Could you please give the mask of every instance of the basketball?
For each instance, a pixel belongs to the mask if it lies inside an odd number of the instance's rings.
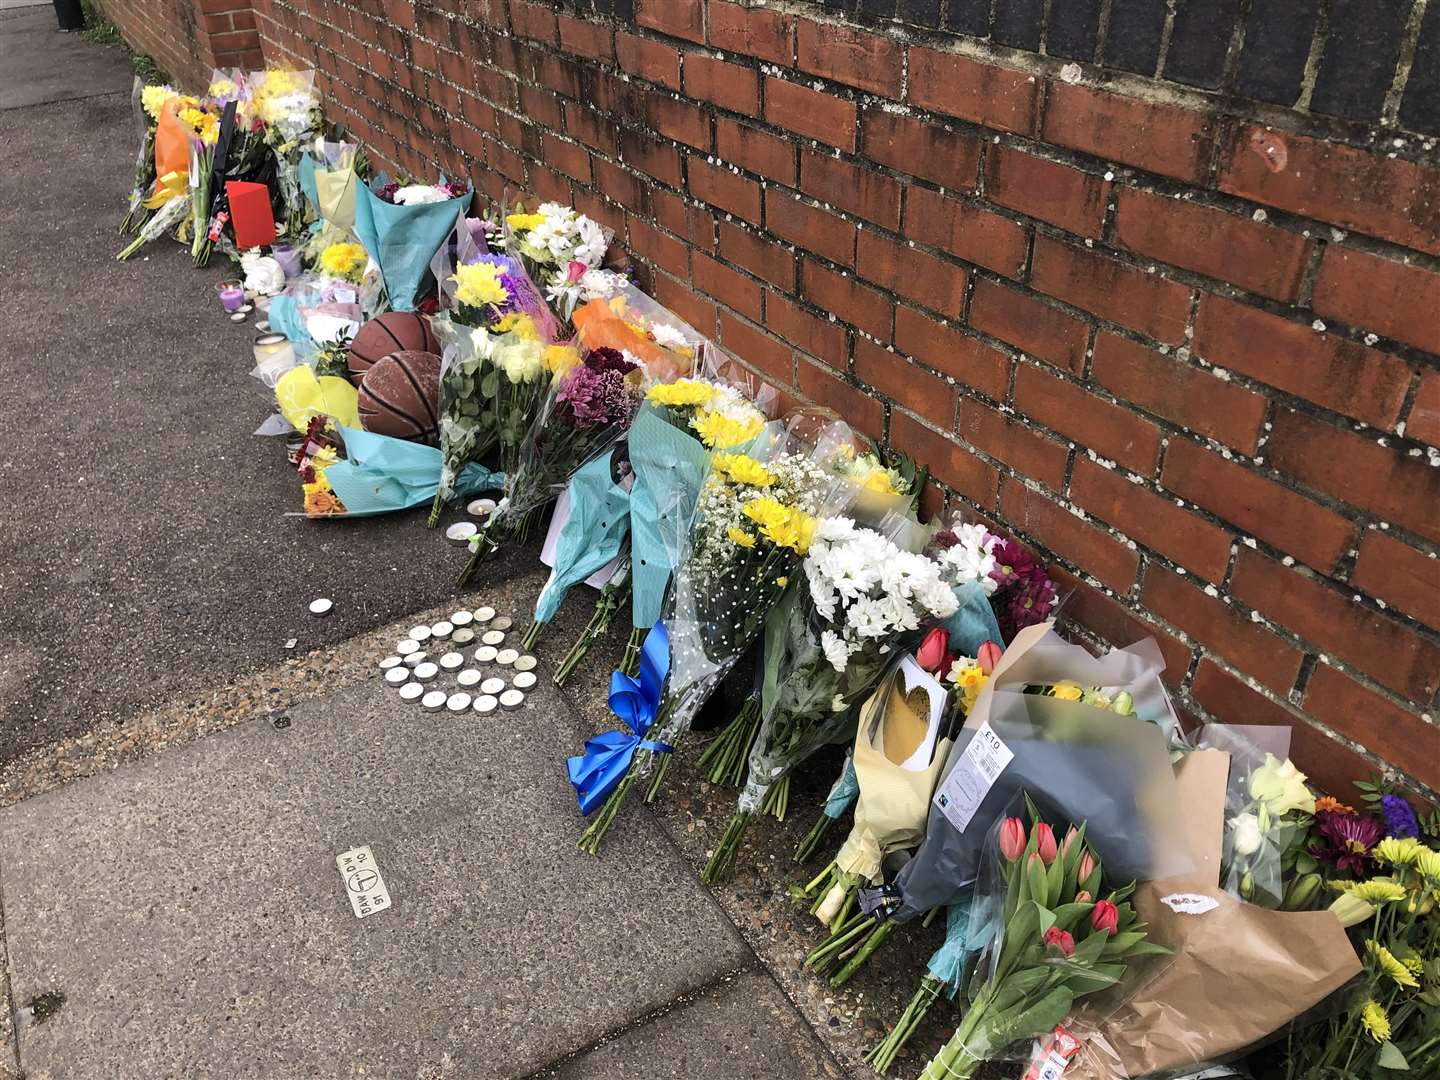
[[[347,362],[347,374],[353,384],[358,386],[365,372],[380,360],[396,352],[411,351],[438,353],[442,351],[426,317],[413,312],[387,312],[365,323],[356,334],[350,346]]]
[[[358,392],[358,414],[363,428],[373,433],[435,445],[439,442],[439,388],[442,358],[434,352],[406,350],[393,352],[370,366],[361,380]]]

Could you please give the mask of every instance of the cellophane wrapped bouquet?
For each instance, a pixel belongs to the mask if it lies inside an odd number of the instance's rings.
[[[670,647],[668,667],[650,738],[660,749],[638,749],[623,777],[613,788],[578,843],[581,849],[595,854],[632,786],[660,760],[662,766],[689,729],[695,713],[759,633],[766,613],[783,593],[810,546],[818,517],[835,505],[848,502],[848,492],[836,486],[832,472],[814,457],[829,450],[813,445],[784,449],[783,439],[768,446],[752,444],[750,453],[717,452],[701,491],[684,556],[676,566],[670,607],[664,621]]]
[[[504,217],[503,245],[506,253],[520,258],[559,318],[568,326],[578,304],[610,296],[624,284],[624,276],[601,268],[611,238],[605,228],[573,207],[546,201],[533,214],[519,210]]]
[[[154,152],[149,192],[139,205],[146,213],[142,220],[138,214],[126,216],[136,237],[116,255],[122,262],[171,229],[184,233],[189,214],[193,218],[196,197],[192,192],[192,180],[199,184],[201,177],[194,159],[208,160],[220,134],[220,111],[207,100],[179,93],[167,85],[157,84],[141,88],[142,109],[153,122],[153,130],[147,126],[147,142]]]
[[[262,127],[264,142],[273,153],[276,170],[276,182],[282,206],[281,234],[298,241],[313,216],[301,185],[301,162],[305,147],[319,135],[323,127],[319,95],[314,86],[314,71],[272,69],[251,73],[247,81],[249,108]]]
[[[1128,899],[1134,884],[1107,888],[1101,863],[1085,844],[1085,822],[1070,826],[1061,842],[1027,797],[1029,829],[1020,817],[1006,817],[996,825],[986,847],[989,901],[975,906],[973,917],[987,919],[998,913],[993,937],[977,971],[977,984],[956,1032],[921,1074],[921,1080],[966,1080],[984,1061],[1000,1055],[1014,1045],[1051,1032],[1068,1015],[1076,1000],[1118,985],[1132,965],[1146,956],[1165,956],[1169,950],[1147,939],[1147,925],[1138,920]]]
[[[803,576],[766,620],[761,726],[749,755],[749,773],[735,812],[702,877],[708,882],[729,878],[749,821],[776,787],[785,783],[790,772],[820,747],[843,736],[851,720],[849,710],[870,692],[894,653],[907,651],[919,639],[922,623],[951,615],[957,603],[935,560],[901,548],[881,533],[858,526],[850,518],[834,517],[820,521],[803,565]]]

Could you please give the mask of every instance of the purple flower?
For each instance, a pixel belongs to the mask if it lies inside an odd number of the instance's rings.
[[[998,614],[998,620],[1003,636],[1012,641],[1016,633],[1025,628],[1045,621],[1053,610],[1056,598],[1055,586],[1046,573],[1032,563],[1028,570],[1024,571],[1003,594],[1003,608]]]
[[[1380,801],[1386,824],[1387,835],[1399,838],[1419,838],[1419,824],[1415,812],[1406,799],[1396,794],[1385,794]]]
[[[623,354],[614,348],[602,346],[590,351],[585,360],[585,365],[597,371],[615,371],[620,373],[622,377],[629,374],[637,368],[636,364],[625,359]]]
[[[1014,540],[1003,539],[991,549],[996,563],[990,575],[999,585],[999,590],[1005,590],[1038,569],[1032,557],[1024,547]]]
[[[1367,815],[1337,813],[1332,811],[1322,811],[1316,815],[1315,823],[1318,836],[1311,849],[1316,857],[1332,863],[1339,869],[1357,874],[1365,873],[1370,857],[1370,852],[1384,836],[1384,828],[1378,820]]]
[[[617,369],[599,370],[587,364],[576,365],[568,374],[557,395],[558,399],[566,405],[575,425],[581,427],[609,424],[619,425],[622,429],[628,426],[633,412],[631,398],[622,373]]]

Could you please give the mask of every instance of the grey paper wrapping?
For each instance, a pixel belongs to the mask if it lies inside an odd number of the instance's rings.
[[[1110,1080],[1183,1067],[1241,1050],[1284,1026],[1359,974],[1362,966],[1342,926],[1328,910],[1305,912],[1272,911],[1238,901],[1218,887],[1228,759],[1223,752],[1210,750],[1187,755],[1177,767],[1178,787],[1195,869],[1183,876],[1140,884],[1133,899],[1138,916],[1150,924],[1149,938],[1175,951],[1169,963],[1122,1007],[1099,1023],[1098,1034],[1119,1058],[1118,1066],[1108,1053],[1085,1053],[1066,1071],[1066,1080]],[[1181,892],[1213,899],[1216,907],[1201,914],[1180,914],[1163,901]],[[1082,1011],[1074,1019],[1075,1028],[1096,1030]]]

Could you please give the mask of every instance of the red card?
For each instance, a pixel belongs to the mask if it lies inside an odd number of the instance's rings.
[[[268,188],[260,183],[227,180],[226,189],[231,212],[236,245],[240,250],[271,245],[277,237]]]

